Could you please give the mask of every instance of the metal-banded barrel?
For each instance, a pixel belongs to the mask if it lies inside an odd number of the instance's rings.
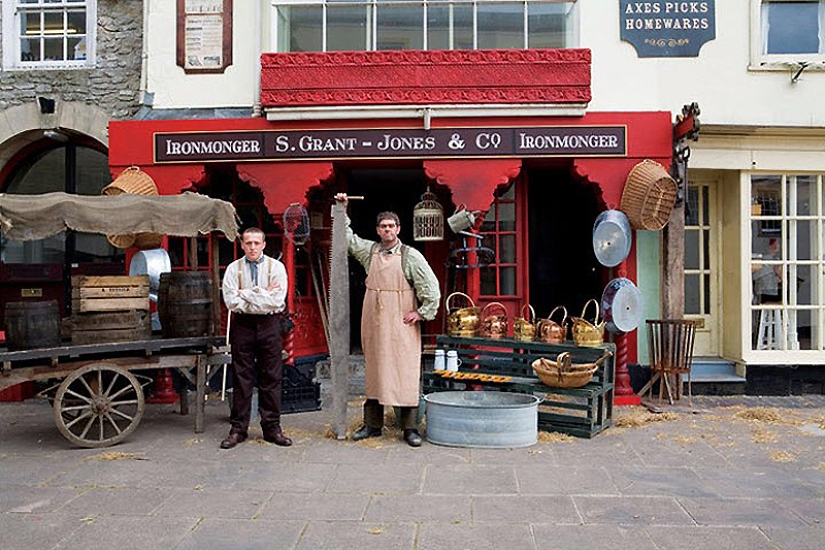
[[[165,338],[208,336],[212,330],[212,281],[210,271],[174,271],[161,274],[158,290],[158,310],[162,333]]]
[[[61,339],[59,306],[57,300],[49,300],[45,301],[32,301],[8,302],[5,307],[5,336],[8,349],[15,350],[55,347],[60,345]]]

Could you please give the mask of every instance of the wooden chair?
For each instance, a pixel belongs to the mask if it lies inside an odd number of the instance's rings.
[[[679,400],[682,396],[682,376],[687,374],[688,388],[688,400],[692,407],[692,392],[691,371],[693,351],[697,322],[688,320],[646,320],[647,325],[651,371],[651,379],[639,392],[640,397],[651,391],[656,381],[660,381],[659,388],[659,403],[661,403],[666,390],[669,403],[673,405],[674,399]],[[671,388],[671,380],[675,381],[675,388]]]

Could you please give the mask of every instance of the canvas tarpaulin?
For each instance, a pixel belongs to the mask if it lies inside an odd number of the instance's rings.
[[[38,195],[0,194],[0,227],[5,237],[11,240],[36,240],[48,237],[68,229],[81,232],[117,235],[148,232],[173,236],[190,237],[215,231],[221,231],[231,240],[237,239],[238,232],[237,217],[232,203],[189,192],[178,195],[147,196],[127,194],[108,196],[84,196],[56,192]]]

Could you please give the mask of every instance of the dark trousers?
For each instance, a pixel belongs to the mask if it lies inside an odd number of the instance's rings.
[[[233,395],[231,413],[231,431],[246,433],[249,427],[253,389],[257,386],[261,425],[264,433],[270,432],[280,427],[281,389],[282,385],[281,326],[278,316],[270,315],[233,314],[232,319],[230,339],[232,348],[233,382]]]
[[[374,399],[367,399],[364,404],[364,424],[371,429],[379,429],[383,427],[384,421],[384,406],[380,404],[378,400]],[[400,414],[399,420],[403,429],[417,429],[417,413],[418,407],[398,407]]]

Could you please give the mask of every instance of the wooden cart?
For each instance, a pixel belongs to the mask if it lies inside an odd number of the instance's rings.
[[[157,338],[135,341],[63,346],[15,351],[0,350],[0,391],[25,381],[61,380],[44,393],[52,400],[56,424],[61,434],[74,444],[85,447],[105,447],[122,441],[136,429],[144,412],[145,401],[143,387],[152,379],[137,373],[154,369],[175,369],[196,387],[195,432],[202,432],[205,394],[209,376],[229,361],[228,349],[220,347],[224,338],[212,335],[192,338]],[[0,227],[7,238],[18,240],[41,239],[66,229],[114,235],[148,232],[188,237],[216,230],[221,231],[230,239],[237,239],[237,220],[234,208],[230,203],[191,193],[172,196],[151,196],[125,195],[92,197],[51,193],[39,196],[0,195]],[[219,284],[218,263],[214,262],[212,271],[213,287],[213,332],[219,330]],[[180,405],[183,413],[188,413],[188,401],[184,389]],[[217,257],[217,239],[212,239],[214,257]]]

